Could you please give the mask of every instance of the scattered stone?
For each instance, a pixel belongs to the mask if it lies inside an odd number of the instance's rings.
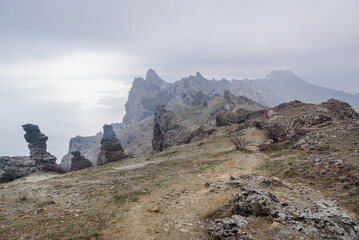
[[[159,207],[156,206],[150,210],[149,211],[149,212],[158,213],[160,211]]]
[[[121,143],[118,138],[117,138],[112,126],[110,125],[105,124],[103,127],[104,133],[103,137],[101,141],[101,151],[98,157],[97,165],[101,165],[116,161],[126,158],[127,156],[124,152]]]

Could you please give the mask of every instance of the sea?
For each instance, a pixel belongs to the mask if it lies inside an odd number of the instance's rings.
[[[100,103],[93,106],[86,106],[82,103],[70,102],[62,102],[52,101],[50,97],[48,100],[36,100],[36,97],[23,97],[18,95],[8,95],[5,93],[0,96],[0,156],[29,156],[28,144],[23,137],[25,133],[22,128],[23,124],[31,123],[38,125],[40,129],[45,135],[49,137],[47,144],[49,152],[57,157],[57,162],[60,163],[61,159],[68,151],[70,139],[78,135],[83,136],[91,136],[101,131],[104,124],[118,123],[122,121],[125,111],[124,105],[127,98],[121,97],[110,97],[101,99]]]

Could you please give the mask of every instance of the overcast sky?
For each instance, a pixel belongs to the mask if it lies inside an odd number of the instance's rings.
[[[164,80],[173,81],[198,71],[208,78],[264,78],[265,74],[274,69],[289,69],[301,78],[314,84],[347,91],[352,93],[359,91],[359,0],[266,1],[247,0],[219,1],[182,0],[178,1],[160,0],[97,1],[83,0],[34,0],[30,1],[0,0],[0,94],[30,94],[35,91],[41,99],[42,93],[51,93],[52,100],[88,103],[101,96],[126,97],[134,76],[144,76],[147,68],[154,68]],[[43,99],[48,99],[48,95],[43,95]]]

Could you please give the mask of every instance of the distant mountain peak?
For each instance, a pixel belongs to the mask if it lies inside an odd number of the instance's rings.
[[[268,80],[274,80],[272,79],[279,80],[284,80],[300,79],[299,77],[295,75],[292,71],[288,70],[274,70],[270,72],[270,73],[266,75],[265,79]]]
[[[156,71],[150,68],[147,72],[146,75],[146,80],[160,79],[156,72],[154,72]]]
[[[205,78],[200,74],[202,73],[197,72],[196,75],[197,78]]]
[[[146,75],[145,81],[146,79],[146,81],[156,85],[162,86],[162,85],[166,84],[165,81],[162,80],[153,69],[150,68],[147,72]]]

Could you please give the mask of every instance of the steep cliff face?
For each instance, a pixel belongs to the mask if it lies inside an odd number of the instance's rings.
[[[125,106],[126,110],[126,114],[123,119],[123,123],[130,124],[140,121],[150,116],[152,116],[155,110],[156,106],[166,103],[171,98],[171,94],[166,88],[168,84],[161,79],[159,77],[154,70],[150,69],[147,73],[145,79],[141,78],[136,78],[133,83],[133,85],[129,93],[128,101]]]
[[[166,110],[164,105],[162,105],[157,107],[154,115],[153,130],[152,148],[154,152],[159,152],[167,148],[183,142],[184,140],[190,133],[187,128],[181,125],[173,111]]]

